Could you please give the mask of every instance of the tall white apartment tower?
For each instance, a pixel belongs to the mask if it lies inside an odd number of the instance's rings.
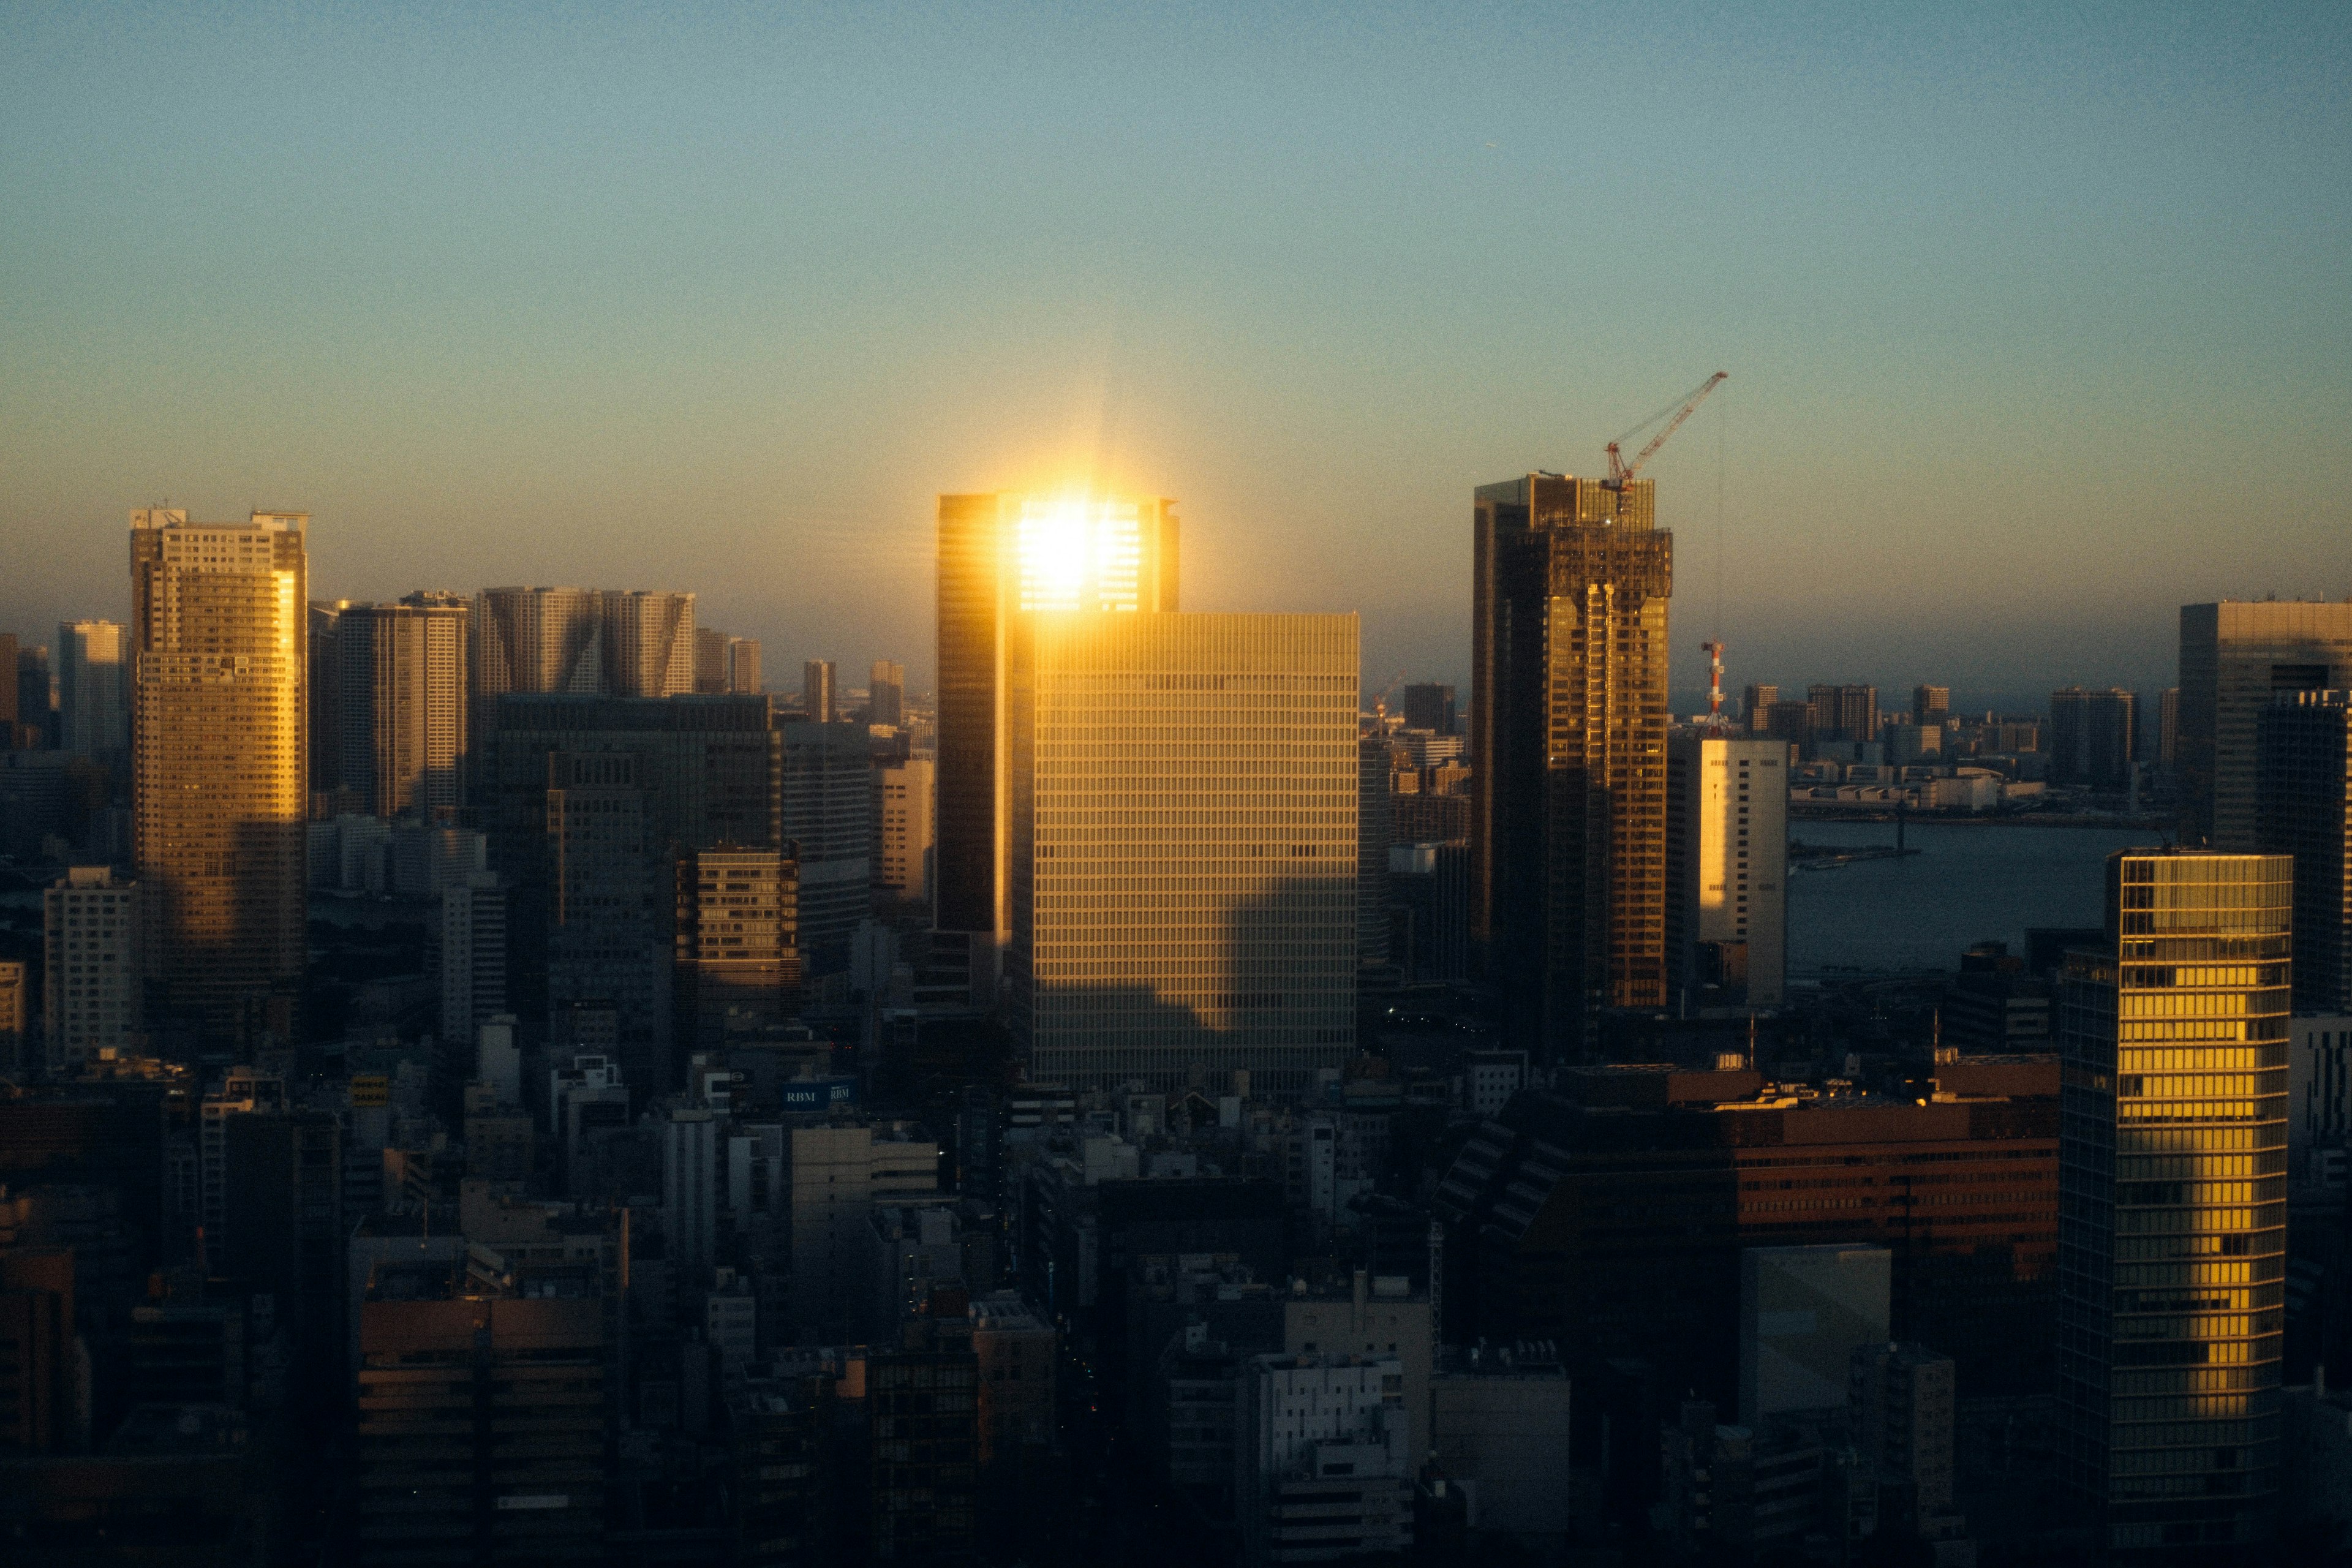
[[[1142,1080],[1156,1090],[1226,1084],[1245,1068],[1256,1091],[1295,1096],[1353,1054],[1357,952],[1359,630],[1354,616],[1142,614],[1080,611],[1024,616],[1013,635],[1008,685],[1012,1022],[1032,1080],[1078,1086]]]
[[[44,1019],[47,1069],[53,1074],[74,1074],[105,1049],[126,1050],[133,1045],[142,1027],[142,942],[138,883],[117,879],[106,867],[74,867],[44,891]]]
[[[1778,1006],[1785,995],[1786,952],[1788,747],[1781,740],[1740,737],[1727,730],[1675,736],[1668,742],[1668,865],[1667,948],[1669,995],[1757,1009]]]
[[[120,768],[127,755],[130,730],[129,644],[125,626],[110,621],[87,620],[61,624],[58,628],[57,673],[59,695],[60,748],[67,752],[90,757]]]

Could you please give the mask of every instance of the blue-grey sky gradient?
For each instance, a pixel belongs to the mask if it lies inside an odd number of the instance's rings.
[[[1719,367],[1733,379],[1651,467],[1677,542],[1676,688],[1704,681],[1699,638],[1727,638],[1731,679],[1946,681],[1961,705],[2021,702],[2066,681],[2168,684],[2176,605],[2198,598],[2352,593],[2352,24],[2340,5],[2176,5],[1381,6],[32,6],[0,12],[0,624],[42,641],[60,616],[124,613],[126,510],[167,497],[207,517],[278,505],[314,511],[313,594],[352,598],[523,581],[694,589],[704,622],[763,638],[772,684],[808,657],[900,658],[928,684],[933,494],[1083,479],[1181,498],[1188,608],[1361,610],[1368,676],[1466,677],[1470,487],[1535,467],[1592,471],[1608,436]]]

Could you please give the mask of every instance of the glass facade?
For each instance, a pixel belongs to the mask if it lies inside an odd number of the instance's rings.
[[[936,922],[940,930],[990,933],[1003,942],[1011,929],[1006,877],[1010,803],[1003,689],[1008,633],[1024,611],[1172,612],[1178,608],[1178,525],[1173,500],[1041,496],[1010,492],[938,497],[938,650]]]
[[[2123,851],[2109,860],[2109,946],[2069,954],[2060,999],[2063,1082],[2061,1156],[2060,1463],[2071,1486],[2099,1508],[2110,1548],[2199,1550],[2269,1539],[2280,1479],[2279,1391],[2284,1258],[2292,862],[2284,856]]]
[[[1010,673],[1013,1024],[1034,1082],[1225,1088],[1234,1069],[1249,1069],[1253,1092],[1294,1096],[1311,1086],[1316,1068],[1342,1067],[1353,1053],[1356,956],[1358,629],[1355,616],[1286,615],[1037,616],[1018,637]]]
[[[305,962],[307,813],[307,513],[255,513],[247,524],[189,524],[184,511],[151,509],[130,514],[134,661],[133,854],[145,891],[150,1004],[164,1024],[195,1024],[211,1038],[241,1038],[260,1027],[287,1032]]]

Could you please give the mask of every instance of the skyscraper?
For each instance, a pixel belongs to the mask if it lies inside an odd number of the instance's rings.
[[[1384,966],[1391,961],[1387,891],[1389,852],[1394,837],[1395,822],[1391,809],[1391,752],[1387,737],[1376,734],[1359,737],[1358,749],[1357,957],[1360,968]],[[1450,714],[1450,692],[1446,705]]]
[[[2069,953],[2062,983],[2060,1032],[2064,1069],[2061,1164],[2059,1400],[2062,1479],[2100,1510],[2105,1547],[2212,1550],[2268,1541],[2280,1482],[2281,1284],[2284,1280],[2291,863],[2284,857],[2126,850],[2109,858],[2106,945]]]
[[[63,751],[99,761],[118,771],[127,760],[130,730],[127,645],[124,626],[110,621],[85,620],[59,625],[58,641],[60,745]]]
[[[224,1037],[264,1020],[256,1006],[276,994],[285,1025],[306,963],[307,514],[255,512],[246,524],[190,524],[184,511],[151,509],[131,513],[134,700],[133,850],[151,924],[145,953],[153,984],[148,1001]]]
[[[1911,713],[1913,722],[1924,726],[1940,726],[1949,713],[1950,695],[1949,687],[1920,685],[1915,687],[1912,694]]]
[[[781,820],[782,841],[795,847],[798,865],[798,930],[804,971],[811,975],[837,973],[848,965],[851,938],[873,910],[874,771],[866,734],[861,726],[847,722],[786,722],[782,725]]]
[[[902,663],[891,660],[877,660],[872,663],[869,679],[869,722],[875,724],[899,725],[904,718],[904,668]]]
[[[803,663],[803,706],[809,722],[832,723],[838,718],[835,682],[835,666],[831,660],[810,660]]]
[[[465,802],[465,772],[469,748],[467,656],[470,603],[457,595],[418,593],[393,605],[359,604],[342,606],[334,620],[338,784],[355,795],[361,810],[382,818],[418,814],[429,820],[452,816]]]
[[[1749,683],[1743,689],[1741,714],[1747,728],[1753,733],[1764,733],[1766,726],[1767,710],[1780,700],[1780,689],[1775,683]]]
[[[671,1083],[671,951],[668,889],[658,885],[657,868],[667,867],[654,841],[644,758],[628,752],[557,752],[545,755],[543,953],[546,1010],[551,1019],[576,1005],[612,1009],[617,1031],[616,1054],[631,1085],[659,1089]]]
[[[2294,865],[2294,1011],[2300,1016],[2352,1015],[2352,692],[2303,692],[2284,693],[2259,716],[2256,807],[2259,847],[2266,854],[2292,856]]]
[[[1354,616],[1267,615],[1135,615],[1087,612],[1035,616],[1014,637],[1007,682],[1012,1024],[1033,1081],[1108,1086],[1139,1079],[1160,1089],[1223,1085],[1246,1068],[1255,1092],[1296,1096],[1353,1053],[1356,953],[1358,632]]]
[[[738,695],[756,695],[764,690],[761,669],[761,644],[755,638],[734,637],[727,639],[726,662],[727,691]]]
[[[663,697],[690,693],[694,689],[694,594],[609,590],[599,593],[599,602],[606,691],[622,696]]]
[[[1667,918],[1670,988],[1697,1002],[1708,996],[1718,1005],[1760,1008],[1779,1006],[1785,991],[1788,775],[1786,743],[1776,740],[1701,732],[1677,736],[1669,743],[1669,898]]]
[[[2158,695],[2156,752],[2154,760],[2163,768],[2172,771],[2178,763],[2179,688],[2167,688]]]
[[[2259,715],[2275,692],[2352,689],[2352,602],[2225,601],[2180,607],[2177,763],[2183,802],[2183,841],[2231,851],[2248,851],[2255,846],[2255,732]]]
[[[2121,790],[2128,786],[2136,747],[2137,695],[2121,688],[2087,691],[2076,686],[2052,693],[2049,783],[2087,789]]]
[[[698,694],[724,694],[728,689],[728,635],[713,627],[700,626],[696,630],[694,690]]]
[[[1539,473],[1477,489],[1475,498],[1472,751],[1478,763],[1473,781],[1471,936],[1489,976],[1503,987],[1512,1032],[1549,1058],[1580,1050],[1598,1008],[1662,1006],[1666,999],[1664,937],[1668,597],[1672,580],[1672,535],[1654,528],[1654,483],[1633,479],[1622,489],[1594,479]]]
[[[508,693],[663,697],[694,691],[697,649],[693,594],[519,586],[483,589],[473,605],[470,677],[478,735],[487,735],[496,721],[496,698]]]
[[[1003,942],[1011,930],[1005,889],[1010,802],[1005,757],[1007,712],[1003,691],[1008,638],[1018,617],[1035,609],[1173,612],[1178,606],[1179,529],[1172,499],[1085,498],[1003,493],[940,496],[938,505],[938,762],[937,922],[940,930],[985,933]]]
[[[510,1011],[508,981],[508,899],[500,879],[492,872],[474,872],[443,892],[439,937],[442,1049],[461,1069],[461,1079],[475,1078],[474,1049],[478,1027],[495,1016]]]

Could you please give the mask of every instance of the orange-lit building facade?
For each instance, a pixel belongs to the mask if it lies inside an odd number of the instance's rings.
[[[307,514],[255,512],[247,523],[189,523],[185,511],[148,509],[131,513],[133,666],[133,849],[148,921],[149,1005],[165,1024],[194,1023],[215,1039],[288,1029],[306,957],[307,675]]]

